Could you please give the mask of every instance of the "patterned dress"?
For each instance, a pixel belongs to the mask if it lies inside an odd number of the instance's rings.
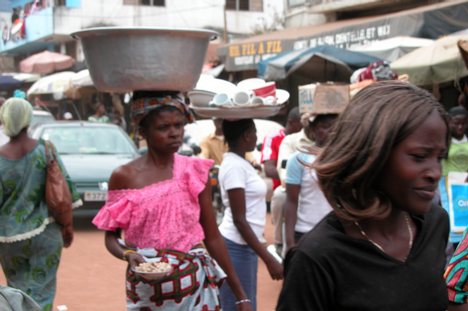
[[[44,196],[46,173],[46,161],[44,141],[40,140],[34,149],[21,158],[13,160],[0,156],[0,263],[8,282],[8,286],[20,289],[29,295],[40,305],[43,310],[51,310],[56,288],[56,275],[63,244],[60,228],[49,215]],[[59,157],[58,158],[60,166],[69,184],[75,207],[81,205],[81,201]]]
[[[468,291],[468,228],[465,232],[462,240],[455,251],[446,269],[445,276],[447,284],[448,293],[449,301],[451,302],[460,304],[467,303]]]
[[[226,275],[204,249],[196,247],[204,238],[204,233],[200,223],[200,206],[197,197],[205,187],[208,177],[208,172],[214,161],[181,156],[174,154],[173,178],[138,189],[110,190],[106,204],[92,221],[101,230],[113,231],[119,228],[124,231],[126,245],[135,245],[136,249],[148,262],[163,261],[171,264],[173,271],[168,277],[160,281],[146,280],[127,268],[126,279],[127,309],[136,311],[165,310],[184,310],[209,311],[220,310],[218,285]]]

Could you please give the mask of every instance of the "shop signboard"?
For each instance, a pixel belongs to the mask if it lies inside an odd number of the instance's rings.
[[[341,48],[346,48],[397,36],[409,36],[431,38],[436,38],[468,27],[468,1],[460,3],[428,6],[417,10],[410,10],[403,13],[396,13],[378,17],[364,18],[351,21],[332,23],[284,30],[262,36],[253,37],[240,42],[223,46],[218,49],[218,54],[224,61],[226,71],[256,70],[258,63],[282,52],[302,49],[325,45],[331,45]]]

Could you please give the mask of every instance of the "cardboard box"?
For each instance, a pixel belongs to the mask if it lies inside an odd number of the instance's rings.
[[[299,86],[299,107],[300,113],[324,114],[341,113],[349,102],[350,100],[350,96],[349,85],[331,84],[332,83],[323,84],[317,83],[301,86]]]

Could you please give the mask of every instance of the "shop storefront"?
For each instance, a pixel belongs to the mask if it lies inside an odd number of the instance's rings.
[[[307,48],[323,45],[331,45],[341,48],[346,48],[368,42],[399,36],[408,36],[435,39],[444,35],[468,28],[468,1],[451,1],[422,7],[386,15],[349,20],[298,28],[293,28],[248,38],[243,40],[222,46],[218,50],[218,54],[225,64],[225,70],[229,72],[251,71],[256,69],[259,62],[282,52]]]

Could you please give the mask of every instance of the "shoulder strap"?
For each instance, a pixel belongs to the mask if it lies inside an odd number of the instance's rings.
[[[55,153],[55,149],[53,145],[50,141],[46,140],[44,140],[44,144],[45,148],[46,158],[47,162],[51,161],[56,159]]]

